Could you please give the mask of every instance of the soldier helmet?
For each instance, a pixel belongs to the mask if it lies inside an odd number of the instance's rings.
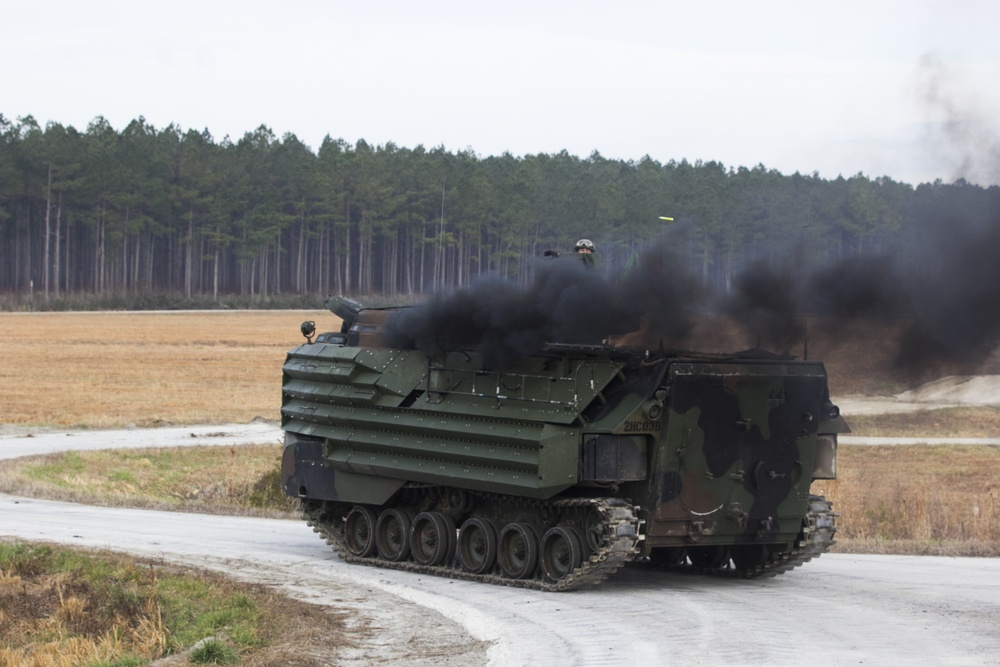
[[[575,252],[579,252],[582,250],[588,250],[591,252],[596,252],[596,247],[594,243],[589,239],[583,238],[578,241],[575,246],[574,249]]]

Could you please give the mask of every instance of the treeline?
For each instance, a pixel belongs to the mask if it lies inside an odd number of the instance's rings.
[[[908,237],[947,223],[956,211],[967,217],[985,217],[1000,207],[1000,190],[961,182],[912,185],[862,175],[826,181],[815,175],[785,175],[762,166],[729,168],[717,162],[627,161],[559,154],[480,156],[473,152],[371,145],[327,138],[315,152],[289,133],[280,139],[263,126],[239,139],[217,141],[207,132],[153,127],[140,117],[118,132],[99,116],[83,132],[54,122],[42,128],[31,116],[13,122],[0,115],[0,293],[32,292],[41,299],[79,293],[99,295],[175,292],[188,299],[341,293],[402,297],[466,284],[487,271],[525,282],[535,259],[550,249],[569,249],[579,236],[595,240],[603,265],[616,268],[669,224],[681,229],[691,270],[712,290],[726,291],[739,271],[757,261],[780,261],[791,247],[806,248],[819,260],[875,253],[889,247],[906,247]],[[914,267],[930,260],[920,248],[906,258]]]

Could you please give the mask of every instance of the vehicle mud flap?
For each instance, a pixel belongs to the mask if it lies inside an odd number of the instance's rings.
[[[282,456],[281,473],[282,484],[285,492],[288,496],[305,499],[326,500],[338,500],[334,472],[325,462],[323,455],[323,441],[296,439],[292,439],[285,445]]]

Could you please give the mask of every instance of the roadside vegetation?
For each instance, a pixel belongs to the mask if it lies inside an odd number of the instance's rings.
[[[334,647],[343,637],[339,613],[279,596],[262,586],[238,583],[208,572],[182,571],[168,564],[53,546],[0,541],[0,667],[132,667],[158,660],[157,665],[210,664],[255,665],[312,664],[296,648],[296,641],[311,645],[318,635]]]
[[[911,446],[843,446],[839,447],[838,480],[814,482],[814,489],[833,501],[835,510],[839,513],[836,551],[857,553],[912,554],[958,556],[1000,556],[1000,446],[980,446],[919,445]]]
[[[198,447],[70,452],[5,461],[0,464],[0,491],[11,494],[40,497],[87,504],[210,513],[291,518],[298,504],[284,494],[280,485],[280,446],[274,443],[248,446]]]

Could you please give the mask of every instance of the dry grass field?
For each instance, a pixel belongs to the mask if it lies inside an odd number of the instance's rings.
[[[256,417],[279,419],[281,368],[286,350],[304,341],[298,330],[302,320],[315,320],[322,331],[339,328],[339,319],[324,310],[318,311],[64,312],[28,313],[0,313],[0,423],[85,428],[107,428],[177,424],[247,422]]]
[[[883,553],[964,556],[1000,556],[1000,446],[916,445],[912,446],[840,446],[838,480],[815,482],[813,489],[833,501],[835,510],[840,514],[836,551],[858,553]]]

